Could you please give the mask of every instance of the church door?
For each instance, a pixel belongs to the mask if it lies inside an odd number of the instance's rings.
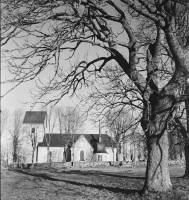
[[[102,161],[102,155],[98,155],[98,161]]]
[[[84,161],[84,151],[82,149],[80,152],[80,161]]]

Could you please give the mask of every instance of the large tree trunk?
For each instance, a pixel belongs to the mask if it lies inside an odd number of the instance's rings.
[[[167,124],[172,117],[173,119],[176,106],[176,98],[183,94],[183,84],[185,80],[183,77],[182,73],[178,71],[179,72],[175,72],[174,76],[166,86],[160,92],[157,90],[152,93],[148,96],[147,100],[143,102],[144,104],[143,115],[141,123],[142,127],[145,132],[147,138],[147,142],[148,156],[146,173],[145,184],[143,190],[144,193],[153,191],[162,192],[167,192],[172,189],[172,185],[170,179],[168,164],[168,134],[166,130],[167,128]]]
[[[160,192],[161,191],[167,191],[171,189],[172,185],[170,180],[168,164],[168,135],[166,131],[165,132],[161,137],[152,135],[152,136],[147,138],[148,156],[147,166],[146,171],[145,183],[144,185],[143,192],[145,193],[149,191],[151,192],[156,191]]]
[[[151,102],[151,108],[148,103],[144,104],[144,109],[143,116],[141,124],[146,135],[147,139],[147,147],[148,151],[147,164],[145,182],[143,189],[143,194],[156,191],[159,192],[166,192],[172,189],[172,185],[170,179],[168,164],[168,154],[169,156],[168,147],[168,134],[166,130],[167,124],[173,109],[172,108],[172,103],[169,98],[164,98],[163,101],[155,102]],[[164,110],[158,114],[157,110]]]
[[[167,92],[165,91],[162,92],[163,94],[152,93],[150,97],[150,102],[144,102],[144,106],[142,122],[141,124],[146,135],[147,139],[147,145],[148,153],[146,173],[145,182],[143,189],[143,194],[156,191],[159,192],[167,192],[172,189],[172,185],[170,179],[168,164],[168,158],[169,154],[168,149],[169,145],[168,138],[168,134],[166,130],[168,122],[173,113],[174,109],[174,105],[172,97],[167,96],[169,89],[167,86]]]

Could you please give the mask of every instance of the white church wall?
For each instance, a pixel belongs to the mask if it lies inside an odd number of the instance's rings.
[[[49,147],[49,150],[52,152],[51,157],[51,161],[54,162],[62,162],[63,160],[63,156],[64,148],[62,147]],[[38,163],[42,163],[47,162],[47,147],[38,147]]]
[[[35,127],[35,134],[37,134],[37,142],[42,142],[43,140],[44,134],[46,130],[45,126],[42,124],[28,124],[24,126],[28,127],[26,128],[29,129],[31,132],[33,127],[34,129]]]
[[[37,134],[37,142],[42,142],[43,140],[44,135],[45,131],[45,129],[44,125],[40,124],[42,125],[38,125],[36,123],[34,127],[36,128]]]
[[[113,153],[112,147],[106,147],[106,152],[108,153],[98,153],[94,155],[94,161],[116,161],[116,148],[114,148],[114,152]],[[100,157],[101,160],[99,160],[99,156],[101,156],[101,159]]]
[[[22,146],[21,150],[20,155],[21,156],[25,159],[23,159],[24,161],[22,162],[27,163],[31,163],[32,161],[32,145],[30,137],[28,134],[28,132],[29,130],[31,135],[32,128],[35,128],[35,133],[33,134],[36,134],[36,142],[39,143],[37,142],[41,142],[43,141],[44,133],[44,126],[41,124],[23,124],[23,125],[27,130],[26,132],[25,130],[24,136],[22,142]],[[37,146],[36,149],[34,153],[34,164],[36,161],[36,156]]]
[[[50,151],[52,152],[51,161],[54,162],[62,162],[63,160],[63,156],[64,148],[62,147],[50,147]]]
[[[75,143],[74,148],[71,149],[72,155],[72,161],[80,161],[80,154],[83,149],[84,153],[84,161],[93,161],[93,149],[92,147],[83,135],[81,135]],[[74,153],[74,157],[73,155]]]
[[[116,161],[116,152],[117,152],[115,147],[114,149],[114,153],[112,147],[106,147],[106,150],[107,154],[105,155],[107,155],[106,159],[108,159],[105,161]]]
[[[38,147],[38,163],[42,163],[47,162],[47,147]]]
[[[75,143],[74,146],[74,148],[71,148],[71,161],[73,162],[81,161],[80,155],[81,157],[81,151],[85,152],[84,153],[84,159],[83,161],[91,162],[96,161],[98,160],[97,155],[93,155],[93,148],[83,135],[81,135]],[[50,151],[52,152],[51,161],[54,162],[63,162],[63,158],[64,148],[62,147],[50,147]],[[113,153],[112,147],[106,147],[106,150],[107,154],[103,154],[102,157],[102,161],[116,161],[116,148],[114,148],[114,152]],[[38,163],[43,163],[47,162],[47,147],[38,147]]]
[[[95,162],[102,161],[108,161],[107,157],[109,156],[105,153],[97,153],[95,154],[94,155],[94,160]]]

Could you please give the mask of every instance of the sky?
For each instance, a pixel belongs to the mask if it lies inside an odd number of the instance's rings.
[[[31,110],[31,105],[30,102],[34,101],[32,100],[30,91],[35,88],[35,80],[31,80],[31,81],[23,83],[7,94],[1,99],[1,110],[6,109],[11,113],[13,113],[16,109],[21,108],[27,111]],[[57,105],[58,106],[62,106],[66,107],[67,106],[76,106],[79,102],[78,98],[76,97],[75,96],[71,98],[67,95],[65,95]],[[98,127],[96,127],[88,120],[86,120],[85,123],[83,130],[83,133],[88,134],[98,134]],[[1,87],[1,95],[3,95],[12,88],[13,85],[10,83],[6,83],[8,84],[2,84]],[[1,70],[1,81],[3,81],[10,78],[11,76],[7,69],[6,68]],[[9,141],[10,136],[7,130],[1,139],[2,143],[3,144],[7,143],[8,139]],[[41,79],[44,80],[48,77],[51,72],[49,69],[46,69],[40,76]],[[33,111],[36,111],[40,109],[41,105],[39,104],[34,106]],[[10,41],[7,48],[11,48],[12,43]],[[94,48],[91,52],[91,54],[94,54],[95,50]],[[84,47],[89,49],[88,50],[91,48],[86,46]],[[106,133],[102,129],[102,133]],[[68,57],[68,54],[63,56]],[[66,63],[63,59],[62,62]],[[67,62],[67,65],[71,64]],[[81,58],[81,53],[79,55]],[[99,48],[97,51],[99,52]]]
[[[18,108],[22,108],[26,111],[29,111],[31,108],[31,104],[27,102],[32,102],[30,91],[31,89],[35,88],[35,80],[32,80],[32,81],[24,83],[20,85],[1,99],[1,109],[7,109],[12,113]],[[79,54],[79,58],[83,57],[84,53],[88,52],[89,54],[89,61],[92,57],[90,56],[102,55],[103,53],[99,48],[91,47],[93,46],[85,45],[87,46],[83,46],[75,57],[76,59]],[[71,100],[68,96],[64,96],[58,105],[68,106],[74,106],[80,101],[75,97],[71,98]],[[87,133],[98,133],[98,128],[96,128],[88,121],[86,122],[85,131]],[[1,69],[1,81],[4,81],[5,79],[9,79],[11,76],[9,72],[6,69],[5,63],[2,63],[3,66],[5,66],[5,70]],[[1,87],[1,95],[3,95],[13,86],[10,84],[2,84]],[[51,74],[51,70],[50,69],[46,69],[40,76],[41,79],[44,80]],[[14,43],[10,41],[4,48],[6,48],[11,49],[15,47]],[[64,58],[68,57],[68,55],[64,53],[63,56],[62,61],[65,65],[69,65],[69,62],[64,60]],[[119,32],[120,31],[120,27],[115,25],[114,24],[115,31]],[[41,105],[37,105],[31,110],[39,110],[40,106]],[[119,38],[125,39],[125,36],[122,34],[120,34]],[[109,10],[110,13],[113,10]],[[29,42],[32,42],[32,38],[31,41]]]
[[[1,102],[1,106],[2,108],[10,110],[12,112],[16,109],[21,107],[22,108],[26,110],[30,110],[31,108],[29,103],[25,104],[26,103],[32,101],[31,97],[30,92],[31,89],[35,88],[35,80],[26,83],[24,83],[20,85],[4,97],[2,98]],[[73,63],[77,58],[81,60],[87,52],[89,60],[91,60],[94,56],[96,59],[97,53],[100,57],[104,54],[106,56],[106,52],[100,48],[84,44],[77,52],[77,53],[72,61]],[[23,40],[24,39],[20,38],[15,40],[15,42],[14,43],[11,39],[2,49],[12,49],[17,48],[16,43],[20,45],[22,42],[23,44]],[[68,96],[64,96],[66,97],[63,97],[60,103],[64,105],[64,106],[71,105],[76,105],[78,102],[77,98],[72,98],[71,100]],[[126,36],[123,32],[121,33],[120,25],[116,23],[115,25],[115,23],[111,26],[114,28],[114,32],[116,33],[120,33],[119,35],[119,39],[125,41]],[[2,62],[2,66],[5,66],[5,71],[3,68],[1,71],[1,81],[3,81],[10,78],[10,74],[6,69],[6,64]],[[69,56],[68,52],[64,52],[61,55],[60,63],[69,66],[70,64],[70,60],[64,60],[69,57]],[[49,69],[45,69],[45,71],[39,76],[43,82],[46,78],[48,78],[52,71]],[[10,84],[2,84],[1,87],[1,95],[3,95],[13,86]],[[116,12],[111,8],[113,7],[106,7],[106,12],[111,13]],[[48,33],[49,31],[48,23],[45,23],[47,24],[43,26],[44,31]],[[29,39],[30,44],[31,43],[35,43],[35,37],[31,36]],[[38,110],[40,106],[36,106],[32,109],[34,110]],[[127,54],[125,50],[125,49],[120,48],[120,50],[126,54]],[[135,26],[135,23],[132,23],[132,26]]]

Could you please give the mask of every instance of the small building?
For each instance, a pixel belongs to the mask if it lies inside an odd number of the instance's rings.
[[[73,135],[67,134],[45,134],[43,138],[43,142],[38,143],[37,150],[37,158],[38,158],[37,162],[40,163],[47,162],[47,143],[50,138],[50,143],[49,148],[52,162],[66,162],[89,161],[115,161],[116,159],[116,149],[114,143],[113,143],[111,138],[106,134],[71,134]]]
[[[43,136],[43,133],[47,130],[45,130],[47,127],[47,112],[45,111],[26,111],[25,116],[23,122],[23,124],[30,126],[31,132],[32,134],[33,132],[33,134],[38,132],[37,136],[40,137],[38,136]]]
[[[88,161],[115,161],[132,162],[136,162],[139,160],[144,160],[146,156],[143,154],[145,153],[144,142],[141,140],[145,137],[138,133],[126,135],[120,144],[120,148],[116,147],[116,146],[111,137],[106,134],[101,134],[101,130],[100,121],[99,122],[99,134],[56,134],[52,133],[52,134],[47,133],[48,128],[47,119],[47,111],[27,111],[25,115],[23,123],[28,126],[31,131],[31,135],[33,136],[36,143],[34,162],[42,163],[47,161],[47,147],[49,143],[49,155],[51,162],[65,162]]]
[[[35,145],[34,152],[34,156],[33,161],[36,162],[37,162],[37,156],[36,158],[37,152],[36,153],[37,148],[37,144],[43,140],[44,132],[46,131],[47,127],[47,112],[45,111],[26,111],[23,122],[23,124],[29,129],[27,130],[31,132],[29,134],[33,141],[32,140],[34,147]],[[32,152],[32,145],[28,143],[28,149],[31,149]],[[29,158],[27,161],[27,163],[29,159],[30,160]]]

